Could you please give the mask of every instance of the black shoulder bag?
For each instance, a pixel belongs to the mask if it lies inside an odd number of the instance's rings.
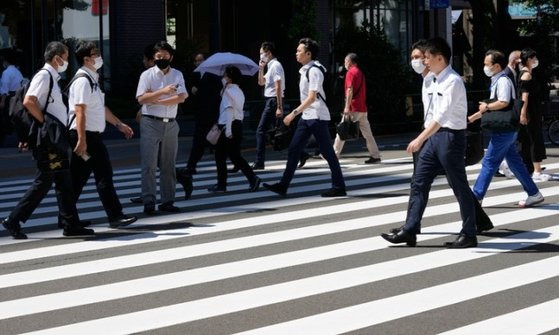
[[[519,128],[520,112],[523,105],[523,101],[520,98],[514,99],[514,94],[511,94],[511,101],[508,106],[501,110],[489,111],[482,114],[481,123],[481,128],[489,131],[504,132],[517,131]],[[498,80],[495,86],[495,96],[497,96],[497,90]],[[497,100],[492,98],[491,100],[487,100],[487,102],[492,102]]]

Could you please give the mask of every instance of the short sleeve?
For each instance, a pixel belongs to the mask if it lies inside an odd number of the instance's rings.
[[[322,86],[324,78],[324,77],[321,70],[315,67],[311,67],[308,71],[309,71],[309,91],[314,91],[318,92]]]
[[[139,80],[136,94],[136,98],[137,98],[145,94],[148,90],[148,71],[150,70],[145,70],[141,75]],[[184,79],[183,81],[183,87],[184,85]]]
[[[45,71],[41,71],[35,75],[30,83],[29,87],[26,93],[26,96],[32,96],[37,98],[40,106],[42,107],[46,104],[46,100],[49,88],[50,81],[49,80],[49,74]]]
[[[72,84],[70,88],[70,101],[69,101],[71,105],[87,105],[91,99],[92,91],[88,78],[82,77],[75,80]]]

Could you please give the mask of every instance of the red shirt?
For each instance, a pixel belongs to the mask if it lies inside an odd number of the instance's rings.
[[[352,99],[350,103],[350,112],[367,112],[366,97],[366,84],[364,76],[361,70],[356,66],[351,66],[347,72],[345,77],[345,81],[344,90],[347,97],[347,88],[352,86],[353,90],[353,95]]]

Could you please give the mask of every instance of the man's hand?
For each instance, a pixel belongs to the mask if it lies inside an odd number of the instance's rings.
[[[276,118],[281,118],[283,116],[283,112],[281,108],[277,108],[275,114]]]
[[[85,139],[78,139],[78,141],[74,149],[74,153],[76,153],[76,155],[81,156],[87,151],[87,145]]]
[[[116,124],[117,129],[123,133],[126,139],[129,139],[133,137],[134,133],[131,127],[130,127],[124,123],[120,122]]]
[[[521,125],[528,125],[529,121],[528,117],[527,117],[526,113],[521,113],[520,115],[520,119],[519,121]]]
[[[422,146],[424,141],[417,137],[408,144],[408,146],[406,150],[408,153],[412,153],[416,152],[420,150]]]
[[[164,94],[168,95],[172,95],[176,93],[177,89],[176,85],[175,84],[171,84],[161,89],[161,92]]]
[[[296,111],[298,110],[294,110],[294,111],[290,113],[283,119],[283,123],[287,126],[289,126],[292,121],[293,121],[296,116]]]

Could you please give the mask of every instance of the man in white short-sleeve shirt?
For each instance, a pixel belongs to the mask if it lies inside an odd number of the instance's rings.
[[[9,215],[1,223],[14,239],[26,239],[27,237],[21,230],[20,222],[26,222],[47,193],[54,182],[56,195],[64,236],[94,235],[94,230],[82,228],[79,223],[79,219],[75,204],[75,200],[72,194],[72,178],[69,170],[64,168],[46,172],[40,163],[41,157],[53,155],[51,150],[44,145],[33,149],[33,156],[37,160],[39,169],[38,174],[34,181],[23,197]],[[24,106],[38,123],[55,122],[52,118],[56,118],[64,127],[67,123],[68,116],[66,107],[63,102],[60,88],[57,82],[60,78],[59,73],[64,72],[68,65],[68,48],[60,42],[51,42],[47,45],[44,55],[46,65],[33,77],[23,102]],[[45,118],[44,111],[52,116],[49,119]],[[56,155],[67,156],[62,154],[56,153]]]
[[[178,144],[179,125],[176,120],[178,104],[184,102],[188,95],[182,73],[170,66],[174,50],[168,43],[163,41],[154,44],[154,52],[155,66],[144,71],[139,80],[136,96],[138,101],[142,106],[142,120],[140,124],[140,143],[142,174],[142,195],[144,206],[144,212],[149,215],[155,211],[156,193],[156,173],[159,158],[160,176],[160,189],[161,203],[158,210],[166,212],[177,212],[181,210],[174,205],[177,178],[175,169]]]
[[[69,90],[70,124],[70,142],[74,149],[74,154],[71,161],[71,169],[74,187],[74,194],[76,201],[79,197],[91,174],[94,174],[96,187],[101,201],[106,212],[110,227],[117,228],[128,225],[136,221],[137,217],[124,215],[113,181],[113,171],[108,152],[102,138],[102,134],[105,129],[106,122],[112,123],[128,139],[133,136],[133,131],[130,127],[119,120],[105,105],[104,94],[99,86],[99,75],[97,71],[103,66],[103,60],[94,42],[83,41],[77,44],[76,53],[76,58],[81,67],[76,73]]]

